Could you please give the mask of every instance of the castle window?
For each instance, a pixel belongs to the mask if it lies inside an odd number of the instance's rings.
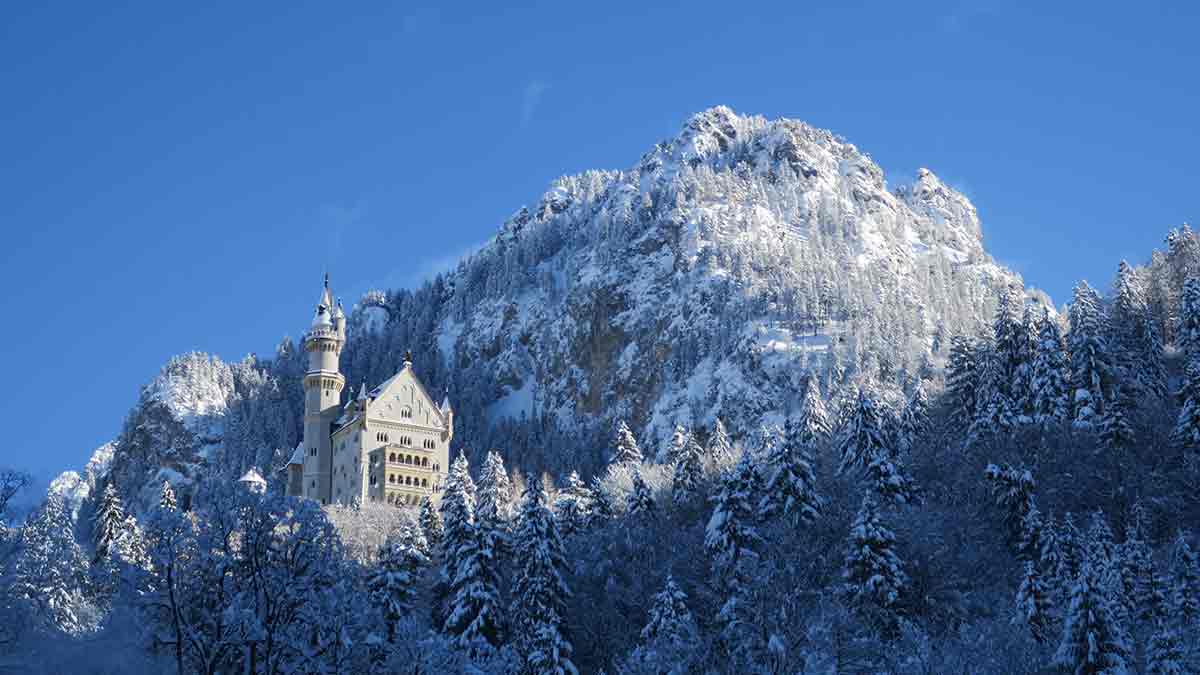
[[[412,410],[406,407],[401,410],[401,417],[407,419],[412,418]]]
[[[411,455],[406,455],[405,458],[405,463],[410,465],[413,464],[413,456]]]
[[[390,453],[389,456],[389,460],[387,461],[394,462],[396,461],[396,453]]]
[[[407,476],[405,476],[405,485],[411,485],[411,477]]]
[[[388,482],[390,483],[394,483],[395,481],[395,476],[393,475],[389,475],[388,478]]]
[[[422,478],[421,481],[421,487],[425,488],[428,487],[428,483],[427,479]]]
[[[430,465],[429,464],[428,458],[422,458],[421,465],[426,468]]]

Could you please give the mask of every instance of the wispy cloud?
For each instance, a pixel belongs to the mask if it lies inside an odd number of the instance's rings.
[[[538,79],[534,79],[525,85],[522,98],[520,122],[522,127],[526,127],[531,122],[536,110],[540,104],[544,94],[549,88],[548,84]]]

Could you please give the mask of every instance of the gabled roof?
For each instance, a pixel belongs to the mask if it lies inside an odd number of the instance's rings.
[[[382,400],[387,393],[398,383],[409,378],[414,383],[419,394],[426,400],[431,411],[436,417],[438,422],[442,427],[446,426],[445,410],[437,405],[411,367],[410,363],[406,362],[405,366],[397,373],[370,391],[368,395],[369,399],[366,409],[369,414],[377,401]]]
[[[298,444],[295,449],[287,465],[297,464],[302,466],[304,462],[303,457],[303,444]]]

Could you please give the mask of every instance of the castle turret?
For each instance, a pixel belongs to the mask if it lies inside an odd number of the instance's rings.
[[[339,371],[339,357],[345,342],[345,318],[339,306],[334,304],[326,274],[322,295],[316,309],[311,328],[304,345],[309,355],[309,367],[304,380],[305,404],[303,495],[329,504],[331,490],[332,458],[330,435],[331,426],[338,416],[338,407],[345,380]]]

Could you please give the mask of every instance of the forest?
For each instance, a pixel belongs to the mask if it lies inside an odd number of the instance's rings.
[[[510,470],[501,451],[458,452],[439,508],[329,507],[248,487],[217,471],[197,484],[184,505],[169,482],[155,486],[156,502],[145,509],[126,504],[114,480],[107,481],[85,519],[54,493],[21,524],[6,524],[0,538],[0,670],[28,672],[333,673],[925,673],[962,672],[1185,673],[1199,669],[1200,577],[1195,524],[1200,520],[1200,239],[1185,225],[1141,268],[1122,263],[1107,294],[1081,281],[1065,314],[1028,301],[1018,287],[1002,294],[987,330],[951,336],[939,347],[945,367],[898,373],[889,382],[861,375],[829,390],[816,372],[802,378],[787,419],[733,437],[719,419],[710,428],[677,428],[663,444],[640,441],[623,421],[610,430],[604,465],[561,473]],[[0,475],[0,514],[29,478],[7,470]]]

